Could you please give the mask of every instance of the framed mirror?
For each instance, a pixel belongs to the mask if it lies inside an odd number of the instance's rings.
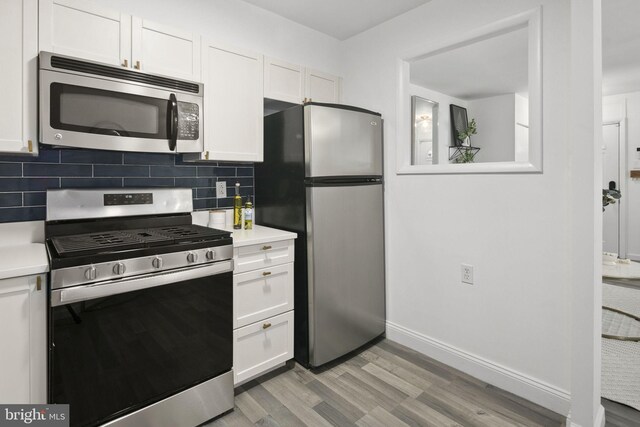
[[[397,170],[399,174],[542,172],[542,109],[541,10],[539,8],[463,33],[452,38],[436,41],[406,52],[398,59],[398,85]],[[433,121],[433,114],[428,111],[437,108],[437,120]]]
[[[412,106],[411,115],[413,119],[412,136],[412,164],[417,165],[428,165],[433,164],[435,158],[437,162],[438,134],[438,103],[415,95],[411,97]]]

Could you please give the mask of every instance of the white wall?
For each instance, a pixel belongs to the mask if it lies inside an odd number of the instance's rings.
[[[554,0],[483,0],[457,0],[454,8],[449,0],[433,0],[423,6],[346,41],[345,52],[344,96],[346,102],[382,112],[385,122],[387,298],[388,335],[419,350],[560,412],[568,413],[571,382],[571,292],[568,248],[572,229],[568,215],[568,145],[570,2]],[[462,29],[469,30],[530,9],[543,4],[543,108],[544,174],[436,175],[396,175],[396,61],[403,51],[437,39],[451,37]],[[473,264],[476,284],[472,286],[461,284],[460,263]],[[452,9],[465,12],[457,14],[452,26]]]
[[[333,74],[342,75],[342,68],[340,60],[340,42],[336,39],[244,2],[235,0],[191,0],[187,1],[165,0],[90,0],[107,7],[178,28],[191,30],[233,47],[240,47],[290,62],[310,67]]]
[[[482,148],[475,156],[475,162],[506,162],[515,160],[515,94],[500,95],[468,101],[468,120],[476,119],[477,129],[477,134],[471,137],[472,145]]]

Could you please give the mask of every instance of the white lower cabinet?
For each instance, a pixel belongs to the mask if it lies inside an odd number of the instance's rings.
[[[234,384],[238,384],[264,373],[293,358],[293,318],[294,308],[293,295],[294,291],[293,268],[293,240],[284,240],[251,245],[246,245],[234,248],[234,261],[235,265],[233,282],[234,340]]]
[[[293,310],[293,289],[291,285],[293,278],[293,263],[278,266],[234,275],[234,308],[235,328],[245,326],[249,324],[280,313]]]
[[[236,384],[258,375],[292,358],[293,354],[293,311],[289,311],[283,314],[234,330],[234,383]]]
[[[34,275],[0,280],[0,341],[2,345],[0,356],[0,402],[7,404],[46,403],[46,355],[47,351],[46,320],[46,275]]]

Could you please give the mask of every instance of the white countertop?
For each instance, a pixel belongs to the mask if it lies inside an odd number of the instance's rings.
[[[49,271],[49,266],[47,253],[44,244],[40,243],[32,243],[13,246],[0,247],[0,279],[4,279],[45,273]]]
[[[231,228],[225,228],[226,231],[231,231],[232,233],[234,247],[241,247],[255,244],[259,244],[278,241],[294,239],[297,237],[297,233],[290,232],[268,227],[258,225],[254,225],[251,230],[235,230]]]

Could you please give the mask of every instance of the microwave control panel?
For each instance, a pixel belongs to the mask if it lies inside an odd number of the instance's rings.
[[[178,102],[178,135],[177,139],[182,140],[199,140],[199,107],[197,104],[184,102]]]

